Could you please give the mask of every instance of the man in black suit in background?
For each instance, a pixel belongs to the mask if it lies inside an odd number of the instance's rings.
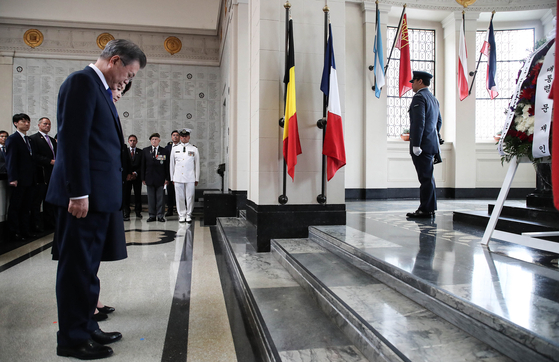
[[[126,151],[120,122],[111,91],[124,87],[146,63],[145,54],[137,45],[127,40],[118,39],[108,42],[96,62],[70,75],[60,87],[57,110],[58,130],[57,137],[58,143],[56,159],[46,200],[57,206],[56,242],[59,256],[56,284],[58,315],[57,355],[85,359],[96,359],[108,357],[113,354],[113,349],[103,345],[120,340],[122,336],[119,332],[107,333],[103,332],[93,317],[99,298],[100,285],[97,274],[101,260],[119,260],[127,257],[122,211],[123,191],[123,155]]]
[[[165,148],[159,146],[160,141],[160,137],[159,133],[155,133],[150,136],[151,146],[144,148],[142,160],[141,176],[143,184],[147,186],[149,218],[146,222],[154,222],[156,219],[161,222],[165,222],[164,213],[164,186],[167,185],[170,179],[169,158],[169,154]]]
[[[33,141],[34,147],[34,151],[33,158],[36,164],[36,185],[31,214],[32,224],[36,231],[42,231],[42,228],[50,230],[54,229],[55,223],[55,209],[53,205],[45,201],[46,193],[54,165],[56,156],[56,141],[48,135],[51,128],[51,121],[46,117],[42,117],[38,122],[39,131],[29,137]],[[42,223],[40,212],[41,204],[43,204],[43,212]]]
[[[142,161],[142,152],[136,146],[138,141],[136,136],[132,134],[128,138],[129,146],[127,156],[129,159],[130,170],[124,185],[124,200],[123,211],[124,221],[130,221],[130,211],[131,213],[130,205],[131,191],[134,190],[135,213],[138,219],[142,219],[142,202],[141,197],[142,181],[140,177]]]
[[[428,89],[432,75],[423,71],[413,71],[412,90],[416,93],[412,99],[409,109],[410,123],[410,152],[418,177],[420,184],[420,204],[417,210],[406,214],[407,218],[430,218],[434,216],[437,208],[436,193],[436,187],[433,174],[434,168],[434,156],[440,152],[439,143],[439,134],[442,123],[438,101]]]
[[[14,241],[24,241],[26,238],[35,236],[29,233],[30,225],[30,213],[32,205],[32,199],[35,187],[35,165],[33,159],[33,147],[32,142],[26,134],[30,127],[30,119],[28,115],[21,113],[13,116],[13,123],[17,130],[10,136],[6,140],[6,163],[8,174],[8,181],[11,191],[10,204],[8,210],[8,225]]]
[[[7,131],[1,130],[0,131],[0,180],[8,179],[7,178],[6,157],[5,158],[6,154],[5,142],[9,135]]]
[[[167,190],[167,212],[164,216],[173,216],[173,209],[176,208],[176,200],[174,186],[173,182],[169,180],[169,183],[166,188]],[[174,146],[180,143],[180,138],[178,130],[174,130],[171,135],[172,141],[168,143],[165,148],[169,153],[170,156],[173,146]]]

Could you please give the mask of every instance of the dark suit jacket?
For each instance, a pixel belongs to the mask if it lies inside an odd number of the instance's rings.
[[[5,153],[0,150],[0,180],[5,179],[7,179],[7,173],[6,160]]]
[[[137,180],[141,180],[141,171],[143,154],[142,150],[137,147],[135,149],[134,158],[132,158],[130,148],[127,148],[127,154],[129,159],[130,165],[129,175],[135,172],[137,173]]]
[[[415,94],[410,105],[409,111],[410,119],[410,153],[413,153],[413,147],[421,147],[422,151],[428,154],[435,154],[439,152],[439,133],[442,123],[438,101],[427,88],[423,88]]]
[[[51,176],[53,167],[50,163],[53,158],[53,154],[51,149],[48,144],[44,136],[39,132],[38,132],[28,137],[33,141],[34,149],[33,158],[36,164],[36,182],[41,183],[48,184]],[[53,147],[54,155],[56,155],[57,143],[53,138],[47,135],[49,138]]]
[[[89,211],[108,213],[118,211],[122,204],[122,155],[124,147],[121,124],[111,98],[104,87],[102,82],[92,68],[86,67],[85,69],[71,74],[61,86],[58,99],[58,141],[57,156],[47,194],[47,202],[64,207],[68,205],[70,197],[89,195]]]
[[[141,172],[141,179],[145,182],[147,186],[152,186],[159,187],[164,185],[164,182],[170,180],[169,157],[169,152],[163,147],[159,146],[158,151],[158,159],[155,159],[151,151],[152,145],[143,149],[142,165]],[[164,157],[164,160],[160,159]]]
[[[28,187],[34,184],[35,164],[28,148],[24,140],[18,132],[16,131],[6,139],[6,166],[8,173],[8,182],[18,181],[18,186]],[[33,142],[30,138],[31,149],[34,150]]]

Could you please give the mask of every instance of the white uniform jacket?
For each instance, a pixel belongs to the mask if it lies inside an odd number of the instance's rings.
[[[173,146],[171,150],[170,161],[170,169],[171,181],[181,183],[198,182],[200,175],[200,166],[198,148],[188,143],[184,144],[179,142],[179,143]]]

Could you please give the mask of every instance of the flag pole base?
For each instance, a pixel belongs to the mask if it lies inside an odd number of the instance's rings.
[[[288,201],[288,197],[285,195],[281,195],[278,197],[278,201],[281,205],[285,205]]]
[[[326,199],[327,199],[325,195],[321,194],[317,196],[317,202],[320,204],[324,204],[326,203]]]

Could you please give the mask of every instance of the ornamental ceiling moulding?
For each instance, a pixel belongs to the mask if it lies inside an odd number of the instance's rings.
[[[108,42],[115,39],[113,35],[109,33],[106,32],[99,35],[96,40],[97,46],[102,50],[104,50],[105,47]]]
[[[30,29],[25,32],[25,33],[23,37],[25,44],[32,48],[38,47],[39,46],[43,43],[44,37],[44,36],[41,31],[40,31],[36,29]]]
[[[472,11],[489,12],[494,10],[499,11],[510,11],[533,10],[556,8],[556,1],[550,0],[476,0],[474,5],[469,5],[467,9]],[[435,10],[458,11],[464,8],[454,0],[379,0],[379,4],[386,4],[396,6],[402,6],[406,3],[408,8]],[[374,0],[365,0],[357,2],[365,2],[374,3]]]

